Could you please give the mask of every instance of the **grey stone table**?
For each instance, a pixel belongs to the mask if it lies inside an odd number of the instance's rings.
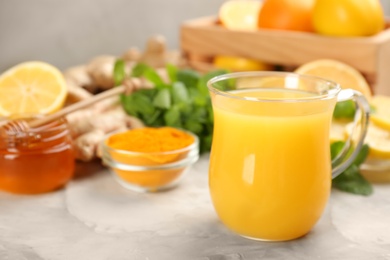
[[[211,204],[208,191],[207,178],[208,157],[203,157],[192,168],[177,188],[165,192],[144,194],[128,191],[115,182],[109,172],[98,163],[86,164],[79,164],[77,168],[77,177],[62,190],[38,196],[22,196],[0,193],[0,259],[22,260],[88,260],[125,259],[133,260],[174,259],[228,260],[245,259],[287,259],[291,260],[322,259],[368,259],[373,260],[390,259],[390,184],[376,185],[374,194],[368,197],[353,195],[334,190],[325,213],[313,230],[303,238],[287,242],[259,242],[246,239],[232,233],[219,222]]]

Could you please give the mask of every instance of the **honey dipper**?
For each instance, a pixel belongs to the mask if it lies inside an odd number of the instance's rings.
[[[31,128],[35,128],[56,120],[66,115],[81,109],[89,106],[109,97],[115,96],[125,92],[132,92],[137,86],[137,82],[132,81],[130,84],[126,84],[119,86],[113,88],[100,93],[88,99],[78,102],[66,107],[65,108],[54,113],[41,118],[34,119],[30,121],[19,119],[14,120],[10,121],[6,121],[2,126],[0,122],[0,133],[5,130],[5,134],[10,135],[16,136],[26,132]]]

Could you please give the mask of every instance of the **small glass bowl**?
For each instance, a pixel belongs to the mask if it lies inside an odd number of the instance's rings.
[[[119,184],[128,189],[139,192],[154,192],[172,188],[177,185],[179,181],[185,174],[191,165],[199,159],[199,141],[197,136],[189,132],[184,131],[194,138],[194,142],[188,146],[180,149],[171,151],[150,153],[138,152],[134,152],[112,148],[107,145],[107,141],[114,133],[105,137],[101,144],[101,151],[103,164],[109,167],[110,170]]]

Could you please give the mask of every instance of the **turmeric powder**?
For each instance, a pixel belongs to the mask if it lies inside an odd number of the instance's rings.
[[[142,128],[131,130],[111,136],[108,141],[108,146],[115,149],[124,150],[134,152],[154,153],[172,151],[180,149],[188,146],[194,142],[194,137],[183,131],[170,127],[153,128],[149,127]]]
[[[153,191],[164,189],[172,186],[179,178],[190,163],[197,160],[199,154],[189,153],[198,149],[198,142],[196,136],[186,132],[170,127],[153,128],[149,127],[144,127],[111,135],[104,143],[106,152],[103,152],[103,160],[110,166],[117,177],[116,179],[124,186],[131,189]],[[120,165],[130,165],[135,167],[134,171]],[[183,160],[188,158],[187,156],[191,157],[194,161]],[[171,166],[159,167],[162,165],[167,165],[173,163]],[[175,162],[183,162],[176,165]],[[139,170],[135,169],[140,166]]]

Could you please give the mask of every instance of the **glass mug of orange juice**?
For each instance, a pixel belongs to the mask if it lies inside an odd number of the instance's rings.
[[[284,72],[239,72],[215,77],[208,82],[208,86],[212,101],[214,116],[214,131],[210,158],[209,175],[209,188],[214,207],[221,221],[229,228],[242,236],[254,239],[268,241],[281,241],[295,239],[308,233],[319,219],[327,203],[331,187],[331,178],[336,176],[346,169],[355,158],[362,146],[367,128],[369,106],[366,100],[359,92],[352,90],[342,90],[337,83],[316,77]],[[355,130],[353,134],[358,140],[354,143],[352,152],[341,152],[336,161],[331,162],[330,153],[330,129],[333,111],[337,101],[351,99],[356,103]],[[344,151],[352,150],[352,142],[347,142]]]

